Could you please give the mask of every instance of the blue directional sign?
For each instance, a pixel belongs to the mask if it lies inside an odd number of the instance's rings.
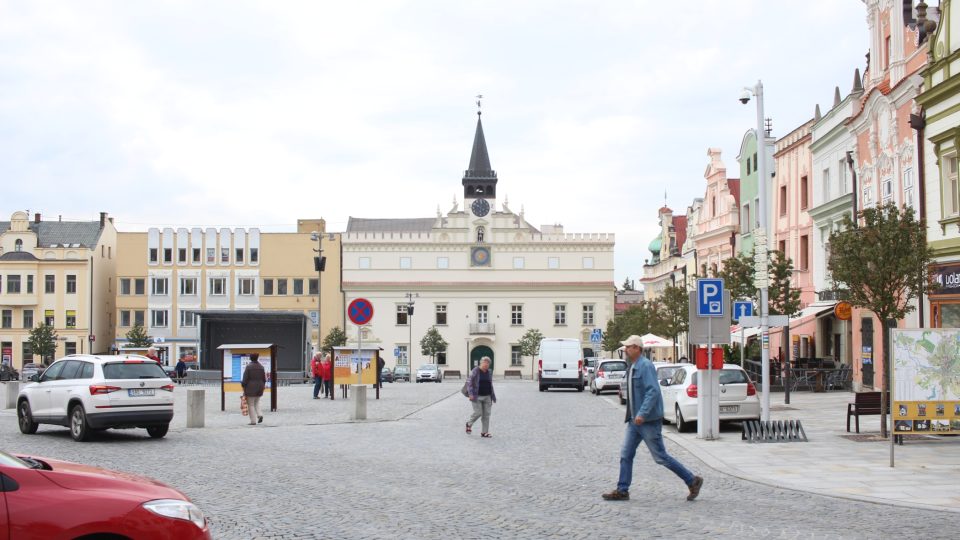
[[[602,340],[602,329],[596,328],[598,329],[593,329],[591,333],[590,340],[593,343],[600,343]]]
[[[748,317],[753,315],[753,305],[751,301],[734,301],[733,304],[733,315],[734,319],[739,320],[744,317]]]
[[[720,317],[724,316],[724,283],[722,278],[703,278],[697,280],[697,315],[700,317]]]

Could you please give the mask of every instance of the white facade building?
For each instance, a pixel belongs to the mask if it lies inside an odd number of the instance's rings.
[[[519,340],[530,329],[538,329],[544,337],[581,338],[585,356],[599,355],[599,344],[592,345],[589,338],[595,328],[604,329],[614,313],[614,234],[565,234],[561,225],[533,227],[524,218],[524,212],[514,213],[505,201],[497,203],[497,175],[491,168],[479,117],[469,167],[463,176],[464,200],[462,209],[456,202],[450,211],[432,218],[398,219],[351,219],[342,239],[344,305],[357,298],[367,298],[374,307],[373,321],[363,329],[363,345],[380,346],[388,365],[412,363],[412,370],[432,359],[421,354],[420,340],[434,326],[448,343],[447,351],[436,359],[443,369],[466,371],[484,356],[492,357],[494,373],[520,369],[525,378],[536,373],[532,358],[519,355]],[[346,332],[351,345],[357,342],[358,327],[348,322]],[[407,312],[410,300],[415,304],[412,317]]]

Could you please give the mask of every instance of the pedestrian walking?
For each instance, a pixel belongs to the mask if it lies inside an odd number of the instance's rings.
[[[466,384],[469,399],[472,403],[473,412],[466,424],[466,433],[471,434],[473,425],[479,417],[482,422],[482,428],[481,437],[488,438],[492,437],[489,428],[492,404],[497,402],[492,380],[492,373],[489,368],[491,361],[490,357],[483,356],[480,361],[479,366],[474,368],[468,376]]]
[[[187,367],[183,357],[180,357],[175,367],[175,371],[178,379],[178,384],[183,384],[184,379],[186,375]]]
[[[323,385],[322,372],[322,356],[320,352],[316,353],[311,362],[311,372],[314,384],[313,393],[313,399],[319,399],[319,393]]]
[[[324,398],[333,398],[333,389],[332,384],[333,368],[329,352],[323,358],[321,365],[321,376],[323,383]]]
[[[242,378],[241,385],[248,405],[250,424],[255,425],[262,422],[263,418],[260,407],[260,400],[263,394],[266,383],[266,375],[264,367],[259,362],[259,353],[250,353],[250,360],[245,369]]]
[[[692,502],[698,495],[703,483],[703,478],[694,474],[666,452],[662,436],[663,403],[655,368],[649,359],[642,355],[643,340],[638,335],[632,335],[621,343],[630,364],[627,374],[626,434],[620,454],[619,478],[616,489],[601,496],[606,500],[629,500],[629,490],[632,478],[633,463],[637,448],[641,441],[645,442],[655,462],[668,468],[683,480],[688,488],[687,500]]]

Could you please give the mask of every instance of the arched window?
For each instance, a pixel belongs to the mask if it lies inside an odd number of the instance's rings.
[[[477,243],[483,243],[484,239],[484,227],[481,226],[477,228]]]
[[[22,251],[22,243],[23,245],[22,239],[16,239],[15,244],[15,252],[19,252]]]

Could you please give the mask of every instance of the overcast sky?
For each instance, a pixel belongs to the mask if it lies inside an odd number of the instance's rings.
[[[762,79],[775,137],[784,135],[813,116],[815,104],[830,108],[835,85],[846,95],[852,85],[854,68],[863,69],[869,42],[863,0],[519,1],[300,2],[186,1],[154,2],[102,1],[0,1],[0,221],[19,209],[42,213],[48,219],[95,220],[101,210],[113,215],[121,232],[166,226],[258,227],[265,231],[294,231],[297,218],[325,217],[330,231],[344,231],[348,217],[431,217],[462,200],[461,177],[468,163],[476,119],[475,94],[483,94],[483,121],[491,162],[499,177],[498,196],[535,225],[561,223],[567,232],[616,233],[616,281],[641,278],[647,243],[658,233],[657,210],[665,201],[678,214],[704,192],[708,147],[720,147],[731,178],[739,175],[736,158],[744,132],[755,125],[755,107],[737,102],[743,87]]]

